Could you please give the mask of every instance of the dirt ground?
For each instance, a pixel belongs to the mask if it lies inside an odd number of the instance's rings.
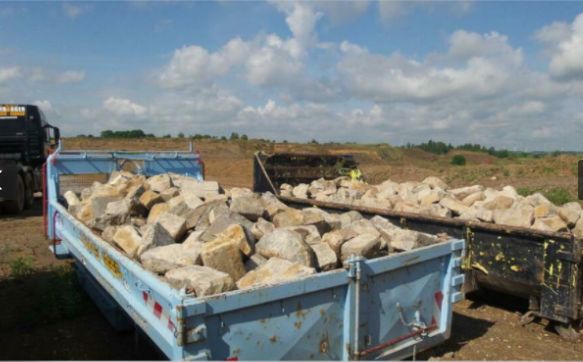
[[[78,359],[101,360],[156,359],[161,356],[150,346],[132,333],[119,333],[113,330],[78,285],[71,265],[65,261],[56,261],[48,249],[48,241],[44,238],[40,198],[31,210],[15,218],[0,214],[0,323],[0,359]],[[491,292],[480,292],[455,305],[451,340],[417,357],[422,359],[476,360],[583,360],[583,341],[576,343],[564,341],[543,321],[521,327],[517,321],[527,307],[526,301]],[[468,174],[477,173],[474,183],[490,183],[494,186],[520,183],[516,186],[539,188],[562,186],[574,193],[576,186],[571,162],[575,160],[568,157],[556,160],[532,160],[531,164],[519,162],[499,162],[488,158],[479,160],[480,164],[469,164],[464,171],[447,166],[447,161],[428,155],[398,155],[387,161],[368,149],[351,149],[360,152],[364,172],[377,179],[389,177],[399,181],[422,178],[432,173],[439,175],[453,184],[467,184]],[[251,169],[251,155],[259,147],[246,145],[200,143],[198,147],[206,163],[207,178],[216,180],[228,186],[250,186],[252,178]],[[94,140],[89,143],[73,140],[69,149],[120,148],[119,144],[99,143]],[[169,149],[177,144],[169,142],[157,144],[132,144],[126,149]],[[332,152],[345,152],[352,151],[337,147]],[[287,150],[294,145],[281,145]],[[552,168],[552,172],[544,171],[545,167]],[[491,168],[501,169],[492,174]]]

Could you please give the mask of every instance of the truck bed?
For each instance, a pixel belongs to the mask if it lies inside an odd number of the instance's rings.
[[[142,268],[140,264],[103,240],[70,214],[58,200],[58,180],[61,175],[103,172],[110,172],[118,163],[115,157],[110,157],[109,163],[99,156],[92,162],[92,155],[57,153],[47,169],[49,196],[49,235],[54,241],[54,252],[61,257],[72,257],[87,271],[103,290],[159,348],[169,359],[344,359],[404,358],[431,347],[450,337],[452,304],[464,297],[460,291],[464,277],[460,270],[464,241],[452,240],[395,255],[368,260],[357,258],[350,259],[344,268],[314,275],[283,284],[239,290],[207,297],[194,297],[183,290],[173,289],[158,276]],[[198,163],[197,157],[157,156],[143,158],[143,171],[150,173],[174,171],[192,172]]]

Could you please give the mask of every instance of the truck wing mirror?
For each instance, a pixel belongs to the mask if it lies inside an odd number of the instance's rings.
[[[60,131],[58,127],[54,127],[54,132],[55,144],[58,144],[60,140]]]

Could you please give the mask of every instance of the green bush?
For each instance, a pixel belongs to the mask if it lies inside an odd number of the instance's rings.
[[[33,259],[28,256],[26,257],[19,257],[11,261],[9,265],[10,267],[12,277],[18,279],[31,275],[33,271]]]
[[[466,164],[466,160],[464,156],[462,155],[454,155],[451,160],[450,163],[453,165],[462,166]]]
[[[527,196],[532,194],[536,192],[540,192],[551,202],[556,205],[562,205],[568,202],[575,201],[577,200],[569,191],[564,188],[560,187],[556,187],[548,190],[534,189],[526,187],[517,188],[517,193],[522,196]]]

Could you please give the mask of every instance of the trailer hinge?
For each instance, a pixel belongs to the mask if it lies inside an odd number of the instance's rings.
[[[205,340],[207,336],[207,332],[206,327],[205,325],[200,325],[192,329],[186,331],[186,344],[191,343],[199,342]]]

